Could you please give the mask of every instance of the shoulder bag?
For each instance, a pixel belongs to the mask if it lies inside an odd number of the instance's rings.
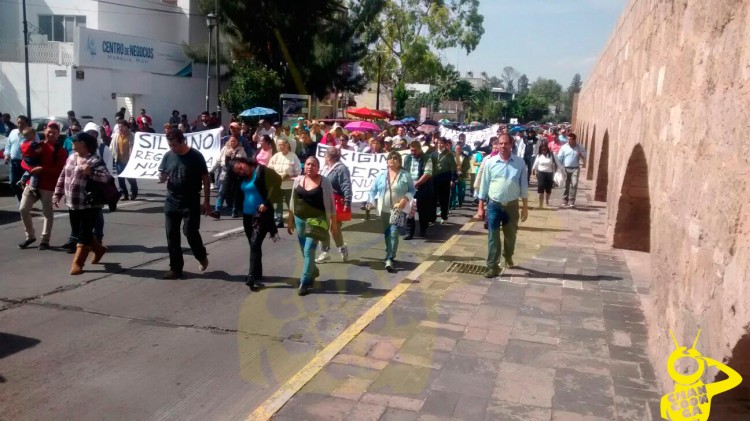
[[[304,233],[305,237],[312,238],[319,241],[325,241],[328,237],[329,226],[328,221],[324,218],[307,218],[305,221],[305,226]],[[302,187],[304,187],[306,180],[306,176],[303,180]]]
[[[107,205],[112,213],[116,210],[118,201],[119,201],[121,196],[113,178],[110,174],[108,181],[104,182],[96,181],[87,177],[84,189],[85,191],[85,203],[91,205]],[[100,162],[100,166],[104,166],[104,162]]]
[[[387,170],[385,174],[387,179],[389,192],[390,200],[392,207],[389,222],[392,225],[394,225],[400,228],[404,226],[406,221],[406,215],[404,211],[394,205],[392,194],[392,188],[388,171]],[[396,178],[398,179],[398,174]]]

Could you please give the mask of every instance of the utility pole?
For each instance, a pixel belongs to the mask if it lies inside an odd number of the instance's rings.
[[[379,110],[380,108],[380,103],[381,81],[381,67],[382,57],[379,53],[378,56],[378,69],[377,84],[376,97],[376,109]]]
[[[31,109],[30,81],[29,68],[29,40],[28,27],[26,5],[26,0],[23,0],[23,27],[24,43],[25,65],[25,73],[26,95],[26,116],[30,119],[32,118]]]
[[[220,49],[220,28],[221,14],[219,10],[219,0],[215,0],[215,11],[217,20],[216,27],[216,71],[217,93],[217,116],[220,124],[222,124],[222,104],[220,94],[221,96],[221,86],[220,63],[219,53]]]

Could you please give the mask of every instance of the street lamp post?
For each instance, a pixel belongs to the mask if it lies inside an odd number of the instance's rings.
[[[207,54],[206,77],[206,103],[205,110],[208,111],[209,109],[210,79],[210,62],[211,56],[210,52],[211,48],[211,34],[212,30],[216,24],[216,17],[213,13],[209,13],[206,17],[206,23],[208,30],[208,47]]]
[[[24,53],[25,73],[26,95],[26,108],[27,118],[30,119],[32,118],[31,111],[30,78],[29,71],[29,40],[28,27],[26,5],[26,0],[23,0],[23,24],[24,46]]]
[[[217,88],[217,115],[220,126],[222,123],[222,109],[221,111],[222,104],[220,96],[221,92],[221,85],[220,62],[220,25],[219,0],[215,0],[215,7],[214,11],[216,14],[216,28],[217,32],[216,37],[216,55],[215,59]]]

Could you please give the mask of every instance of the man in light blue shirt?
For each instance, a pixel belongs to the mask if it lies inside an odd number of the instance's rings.
[[[17,128],[12,130],[8,136],[4,151],[5,166],[10,164],[9,177],[9,182],[12,190],[19,204],[24,190],[16,185],[25,171],[21,166],[22,156],[20,146],[24,139],[21,132],[29,125],[29,121],[27,117],[23,115],[19,115],[16,122]]]
[[[527,200],[528,196],[528,182],[526,165],[522,158],[512,155],[512,140],[508,134],[502,134],[499,138],[499,155],[492,157],[486,158],[479,182],[479,202],[478,218],[484,219],[486,208],[488,235],[488,248],[487,269],[483,276],[487,278],[493,278],[499,275],[500,271],[498,266],[501,252],[504,258],[505,268],[512,268],[514,264],[512,258],[514,252],[519,220],[519,204],[517,200],[521,199],[520,221],[525,221],[528,216]],[[505,246],[503,251],[500,239],[501,227]]]
[[[566,175],[565,187],[562,207],[575,207],[575,202],[577,191],[579,177],[580,167],[585,159],[586,155],[583,145],[577,144],[577,136],[573,133],[568,133],[568,143],[563,145],[557,155],[559,161],[565,169]]]

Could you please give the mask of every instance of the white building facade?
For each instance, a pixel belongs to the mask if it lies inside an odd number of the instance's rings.
[[[192,120],[205,108],[206,81],[205,64],[194,64],[184,53],[184,44],[205,48],[208,38],[206,22],[198,7],[198,0],[26,0],[30,44],[29,51],[32,117],[65,116],[68,110],[74,110],[77,116],[92,116],[97,123],[104,116],[113,123],[114,114],[122,106],[127,108],[126,116],[137,115],[142,107],[154,119],[155,130],[160,131],[162,123],[167,122],[174,108]],[[0,16],[0,111],[16,115],[26,113],[26,100],[22,14],[21,1],[4,4],[4,11]],[[215,108],[215,81],[211,81],[213,103]]]

